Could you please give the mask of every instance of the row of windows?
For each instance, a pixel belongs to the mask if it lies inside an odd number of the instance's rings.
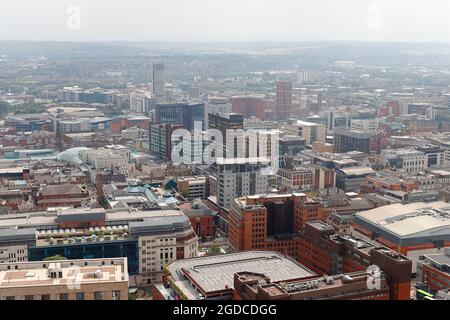
[[[25,295],[24,298],[26,300],[50,300],[50,295],[48,294],[37,295],[39,296],[29,295]],[[95,291],[93,294],[93,299],[96,300],[104,300],[106,293],[101,291]],[[76,292],[75,295],[75,300],[85,300],[86,295],[85,292]],[[114,300],[119,300],[121,295],[121,291],[113,291],[112,294],[111,298]],[[60,293],[59,296],[59,300],[69,300],[69,294],[67,293]],[[6,299],[4,300],[16,300],[16,296],[8,296],[4,298]]]

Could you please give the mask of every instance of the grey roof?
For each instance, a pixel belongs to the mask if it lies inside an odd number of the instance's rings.
[[[179,232],[185,231],[191,227],[189,219],[185,215],[173,216],[157,217],[147,218],[140,222],[129,222],[129,229],[130,235],[137,234],[159,234]]]
[[[227,287],[232,289],[234,284],[234,274],[241,272],[252,272],[264,274],[271,279],[271,281],[277,282],[294,279],[300,279],[310,277],[316,274],[297,262],[277,252],[265,251],[247,251],[236,253],[177,260],[168,265],[167,268],[170,272],[176,285],[191,299],[198,299],[198,296],[186,276],[187,273],[205,293],[221,290]]]
[[[20,229],[10,228],[6,228],[4,229],[0,229],[0,243],[13,242],[24,242],[35,241],[36,237],[36,229]]]

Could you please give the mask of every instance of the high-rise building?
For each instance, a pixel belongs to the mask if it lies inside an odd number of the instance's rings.
[[[223,157],[227,158],[227,145],[226,136],[227,130],[237,130],[244,129],[244,119],[242,114],[230,113],[214,113],[209,115],[209,129],[215,129],[219,130],[222,134],[223,138],[222,145],[223,143]],[[234,151],[233,156],[237,158],[238,148],[238,140],[235,136],[234,143]]]
[[[152,103],[152,99],[148,93],[146,92],[133,92],[130,94],[129,101],[129,105],[130,111],[138,113],[142,113],[147,114],[149,110]]]
[[[176,103],[174,104],[156,104],[155,111],[155,123],[160,124],[167,124],[182,125],[186,130],[193,131],[195,122],[201,122],[203,128],[205,119],[205,103]]]
[[[276,120],[288,120],[292,113],[292,82],[284,81],[278,81],[276,84],[276,96],[275,115]]]
[[[164,81],[164,64],[160,62],[153,62],[152,67],[152,86],[155,102],[155,104],[162,104],[165,102]]]
[[[268,185],[268,176],[260,173],[262,170],[268,166],[270,161],[266,159],[259,159],[250,163],[248,158],[236,158],[228,159],[218,158],[213,166],[218,178],[217,202],[220,208],[229,209],[231,206],[234,199],[239,197],[258,194],[263,194],[266,192]]]
[[[171,160],[172,145],[172,141],[171,137],[173,132],[177,129],[183,128],[181,125],[165,124],[152,124],[150,127],[150,135],[149,139],[150,143],[150,151],[152,155],[157,155],[167,160]]]
[[[306,82],[308,81],[308,72],[306,71],[299,71],[297,75],[297,85],[302,85]]]

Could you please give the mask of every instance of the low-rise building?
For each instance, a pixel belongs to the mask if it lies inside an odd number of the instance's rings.
[[[128,288],[129,282],[126,257],[106,259],[60,260],[54,261],[19,262],[11,264],[0,264],[0,300],[128,300]]]

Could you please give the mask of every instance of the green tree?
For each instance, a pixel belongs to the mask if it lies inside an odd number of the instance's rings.
[[[10,106],[7,102],[3,101],[0,101],[0,116],[7,114],[9,111],[10,113]]]
[[[29,114],[42,113],[47,111],[47,107],[45,105],[36,103],[26,103],[18,105],[17,105],[11,108],[11,111],[15,113],[16,114]]]
[[[210,255],[216,255],[221,254],[221,250],[220,247],[216,246],[212,246],[214,247],[209,248],[208,253]]]
[[[67,258],[60,255],[55,255],[53,256],[47,257],[43,260],[46,261],[52,261],[63,260],[67,260]]]

